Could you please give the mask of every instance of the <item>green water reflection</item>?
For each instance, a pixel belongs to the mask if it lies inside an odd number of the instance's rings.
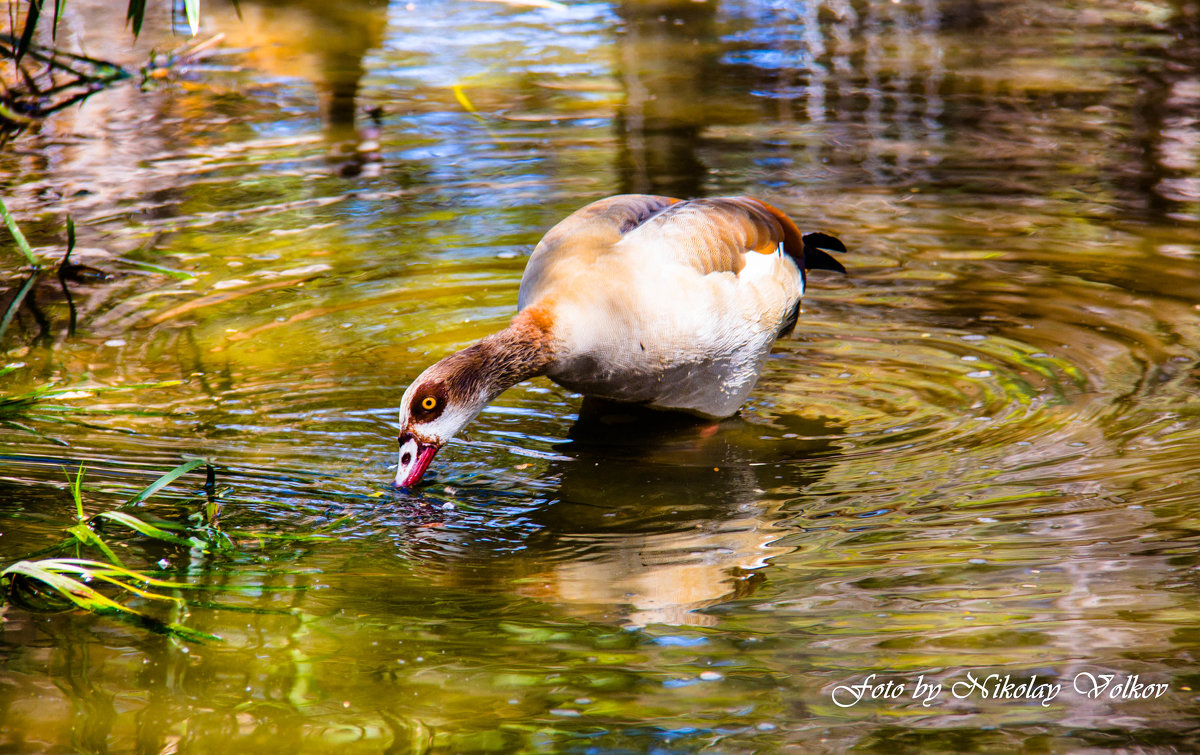
[[[168,619],[222,637],[220,644],[184,643],[108,618],[5,607],[0,632],[0,748],[14,752],[470,752],[1079,751],[1091,747],[1196,750],[1200,489],[1200,154],[1197,150],[1200,14],[1191,3],[757,2],[493,3],[241,3],[204,5],[206,32],[226,34],[220,52],[140,92],[135,82],[103,91],[16,139],[0,157],[4,199],[47,259],[60,255],[65,214],[79,223],[79,257],[116,275],[64,290],[51,275],[37,284],[3,336],[6,394],[54,383],[75,388],[68,424],[33,417],[0,429],[0,555],[6,564],[58,541],[75,517],[63,470],[85,463],[88,510],[106,510],[185,458],[211,458],[226,489],[222,526],[243,533],[234,551],[212,555],[112,533],[124,560],[207,588]],[[713,430],[638,419],[595,425],[575,396],[541,379],[510,390],[439,456],[429,486],[412,495],[390,489],[397,402],[406,383],[430,362],[502,326],[512,312],[525,257],[548,226],[590,199],[623,191],[759,196],[848,242],[850,276],[812,275],[796,337],[782,342],[743,412]],[[137,69],[151,48],[170,48],[172,19],[159,7],[134,46],[114,13],[71,1],[59,39]],[[874,673],[895,681],[940,680],[948,690],[930,707],[910,695],[839,708],[832,692]],[[1050,703],[949,694],[967,673],[1064,683]],[[1169,684],[1157,700],[1089,698],[1070,686],[1085,671]],[[196,477],[146,507],[174,522],[193,511]],[[26,279],[8,262],[0,302],[5,310]],[[189,275],[148,272],[145,262]]]

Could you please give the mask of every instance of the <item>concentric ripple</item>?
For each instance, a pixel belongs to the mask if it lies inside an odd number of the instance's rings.
[[[779,384],[775,375],[768,376],[765,402],[776,408],[797,406],[832,419],[842,429],[840,448],[861,453],[893,452],[919,446],[923,454],[1031,440],[1042,434],[1047,417],[1086,394],[1090,381],[1076,364],[1005,337],[891,325],[864,328],[858,325],[848,337],[844,328],[828,332],[831,341],[816,341],[793,352],[802,372]]]

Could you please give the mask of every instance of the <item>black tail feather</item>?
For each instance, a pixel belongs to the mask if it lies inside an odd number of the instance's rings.
[[[820,232],[811,232],[803,235],[804,249],[804,266],[806,270],[818,269],[846,273],[845,267],[825,250],[840,252],[847,252],[846,246],[839,239]]]

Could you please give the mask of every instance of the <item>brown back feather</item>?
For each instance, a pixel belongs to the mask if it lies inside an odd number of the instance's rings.
[[[670,255],[682,263],[693,266],[702,273],[725,272],[738,273],[744,266],[743,256],[749,252],[769,254],[776,252],[781,242],[790,255],[789,245],[794,245],[797,252],[802,255],[803,244],[798,231],[783,214],[756,200],[743,197],[730,198],[698,199],[678,203],[651,217],[621,239],[623,245],[644,246],[648,252],[653,248]]]
[[[668,197],[648,195],[619,195],[590,203],[553,227],[542,239],[528,265],[522,281],[519,309],[531,303],[547,281],[545,275],[556,276],[551,270],[568,255],[578,270],[619,245],[626,249],[671,257],[705,274],[725,272],[738,274],[745,265],[744,255],[751,252],[773,254],[781,247],[801,271],[817,268],[845,271],[824,249],[846,250],[835,238],[818,233],[805,236],[785,213],[762,201],[748,197],[706,198],[683,201]]]

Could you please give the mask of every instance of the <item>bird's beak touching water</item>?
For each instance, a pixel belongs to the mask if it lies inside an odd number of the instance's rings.
[[[400,445],[395,483],[397,487],[410,487],[419,482],[440,447],[439,444],[420,441],[413,433],[406,431],[399,436]]]

